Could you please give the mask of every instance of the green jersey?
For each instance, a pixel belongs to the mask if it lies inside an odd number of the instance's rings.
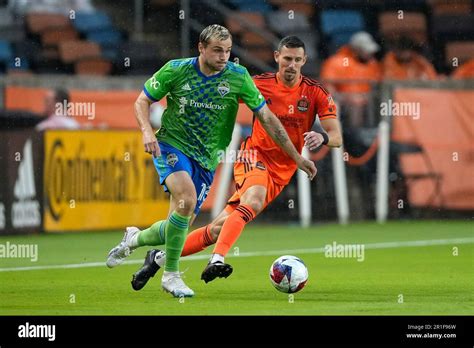
[[[265,100],[257,88],[245,67],[229,62],[223,70],[217,74],[207,77],[200,71],[197,57],[191,58],[172,60],[167,63],[144,84],[144,92],[152,101],[158,101],[167,95],[167,107],[162,116],[162,125],[157,134],[158,141],[169,144],[195,160],[205,169],[213,171],[217,167],[219,160],[219,153],[229,145],[232,135],[240,100],[246,103],[249,108],[255,112],[265,105]]]

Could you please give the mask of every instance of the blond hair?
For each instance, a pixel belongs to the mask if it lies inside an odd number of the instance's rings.
[[[220,41],[221,41],[225,40],[229,38],[232,39],[232,36],[227,28],[217,24],[212,24],[214,25],[210,25],[204,29],[201,33],[199,38],[199,42],[203,44],[205,47],[209,43],[211,39],[216,39]]]

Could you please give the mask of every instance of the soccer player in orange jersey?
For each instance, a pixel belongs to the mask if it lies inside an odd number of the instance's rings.
[[[268,136],[259,120],[254,118],[251,135],[241,145],[239,157],[234,166],[234,177],[236,185],[236,191],[225,208],[212,223],[188,233],[182,254],[184,256],[196,253],[215,243],[214,251],[201,277],[206,283],[218,277],[228,277],[232,272],[232,267],[223,261],[225,256],[239,237],[246,224],[253,220],[267,205],[273,201],[288,183],[297,169],[296,163]],[[307,60],[304,43],[296,36],[289,36],[282,39],[274,56],[279,68],[277,73],[265,73],[254,77],[255,84],[264,96],[270,109],[279,118],[296,149],[301,152],[304,145],[313,151],[322,145],[338,147],[343,143],[339,122],[336,117],[336,107],[331,96],[323,86],[315,80],[301,75],[301,69]],[[155,249],[148,252],[143,267],[133,275],[132,286],[135,290],[140,290],[164,263],[165,254]],[[317,116],[324,130],[311,131]]]

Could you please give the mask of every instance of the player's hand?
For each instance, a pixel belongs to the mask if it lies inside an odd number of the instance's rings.
[[[157,157],[161,155],[161,152],[155,135],[152,131],[148,131],[146,130],[144,131],[143,132],[143,141],[145,152],[149,153],[153,155],[153,157]]]
[[[316,176],[317,170],[317,169],[313,161],[311,161],[301,156],[300,155],[300,159],[297,164],[298,164],[298,168],[302,170],[307,174],[309,179],[311,180]]]
[[[324,141],[324,136],[319,133],[312,131],[308,132],[303,133],[305,142],[304,146],[306,146],[310,151],[314,151],[315,150],[322,145]]]

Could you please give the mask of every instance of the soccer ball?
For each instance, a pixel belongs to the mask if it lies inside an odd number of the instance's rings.
[[[284,255],[275,260],[271,266],[270,271],[270,280],[274,287],[278,290],[285,293],[294,293],[300,291],[306,284],[308,277],[308,271],[306,266],[302,260],[296,256]]]

